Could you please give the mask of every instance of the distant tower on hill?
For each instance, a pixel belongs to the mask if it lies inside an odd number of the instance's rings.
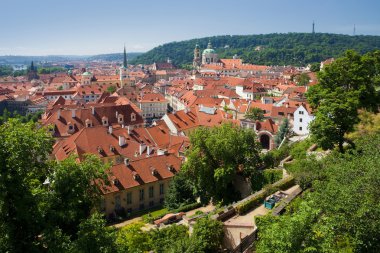
[[[197,43],[194,50],[193,66],[194,69],[196,69],[200,67],[201,63],[200,51],[199,46]]]
[[[123,64],[120,68],[119,71],[121,86],[122,87],[126,84],[126,80],[128,76],[128,66],[126,50],[125,46],[124,44],[123,60]]]
[[[356,27],[354,23],[353,34],[354,37],[356,34]]]
[[[315,32],[315,24],[313,20],[312,27],[312,34],[316,33]]]

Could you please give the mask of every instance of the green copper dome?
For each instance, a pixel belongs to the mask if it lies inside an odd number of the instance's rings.
[[[86,72],[83,73],[82,76],[92,76],[92,74],[91,73],[86,71]]]
[[[202,54],[215,54],[215,50],[211,48],[211,49],[208,48],[204,50]]]

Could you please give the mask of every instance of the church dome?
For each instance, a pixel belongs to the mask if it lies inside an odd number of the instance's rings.
[[[83,73],[82,76],[92,76],[92,74],[91,73],[86,71],[86,72]]]
[[[210,49],[208,48],[204,50],[202,54],[215,54],[215,50],[211,48]]]
[[[205,54],[215,54],[215,51],[212,47],[211,42],[210,40],[207,47],[208,48],[204,50],[202,54],[204,55]]]

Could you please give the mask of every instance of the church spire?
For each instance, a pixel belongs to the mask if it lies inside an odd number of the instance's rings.
[[[123,67],[126,68],[127,68],[127,57],[125,45],[124,46],[124,53],[123,57],[124,55],[123,62]]]

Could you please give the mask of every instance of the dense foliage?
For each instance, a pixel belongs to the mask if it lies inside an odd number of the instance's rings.
[[[100,216],[90,217],[90,213],[96,208],[99,200],[99,188],[94,183],[96,179],[102,179],[106,182],[104,165],[94,157],[89,157],[79,164],[72,158],[60,163],[48,161],[53,142],[52,136],[46,129],[40,128],[33,122],[23,124],[17,119],[10,119],[0,126],[0,246],[0,252],[43,252],[45,247],[55,252],[65,252],[73,247],[78,247],[77,235],[88,234],[90,237],[91,233],[83,232],[91,226],[105,231],[104,223],[98,221]],[[87,241],[82,236],[81,240]]]
[[[128,253],[135,253],[152,251],[158,253],[174,253],[183,252],[192,253],[215,252],[219,249],[223,238],[223,224],[220,222],[206,217],[197,221],[197,222],[194,226],[192,236],[189,235],[187,226],[181,225],[174,225],[159,229],[154,229],[147,231],[142,231],[143,224],[139,223],[134,223],[126,226],[118,232],[116,242],[119,252]]]
[[[27,115],[23,116],[19,114],[15,111],[12,113],[10,112],[5,108],[3,111],[2,115],[0,115],[0,125],[6,122],[11,118],[17,118],[20,122],[25,123],[32,121],[30,122],[36,122],[40,119],[42,114],[43,114],[43,111],[38,111],[34,113],[28,113]]]
[[[275,218],[269,215],[258,219],[259,240],[256,245],[257,252],[379,252],[380,246],[380,207],[378,186],[380,181],[380,132],[359,138],[356,142],[356,149],[351,149],[343,155],[336,152],[319,162],[314,159],[304,159],[290,168],[297,180],[301,180],[310,187],[312,191],[307,191],[303,196],[292,204],[285,215]]]
[[[358,109],[362,108],[373,111],[377,111],[379,103],[379,95],[376,90],[380,84],[380,51],[371,52],[362,56],[354,51],[347,51],[344,56],[322,69],[318,74],[318,84],[310,88],[307,94],[308,101],[315,111],[315,119],[309,126],[312,136],[317,143],[324,149],[331,149],[337,144],[341,152],[343,152],[343,143],[348,140],[345,135],[353,130],[354,125],[358,122]]]
[[[379,36],[354,36],[335,34],[317,33],[313,34],[309,33],[289,33],[287,34],[237,35],[231,36],[230,35],[200,38],[185,41],[168,43],[157,47],[139,56],[132,63],[138,63],[151,64],[154,62],[163,62],[169,57],[177,66],[191,64],[193,59],[193,51],[196,44],[198,43],[201,49],[205,49],[210,40],[220,58],[231,58],[236,54],[248,63],[267,65],[305,65],[309,63],[314,63],[322,61],[332,57],[336,58],[342,55],[345,50],[354,49],[361,53],[365,53],[380,48],[380,43]]]
[[[262,121],[264,118],[264,112],[261,108],[255,107],[253,107],[249,109],[244,116],[247,120],[248,119],[255,121],[257,120]]]
[[[182,167],[182,170],[186,175],[192,186],[195,197],[200,197],[202,203],[207,203],[212,199],[216,202],[221,202],[228,203],[233,201],[239,199],[239,194],[235,189],[233,182],[239,172],[249,178],[261,163],[259,154],[260,146],[256,139],[255,133],[249,129],[244,129],[228,124],[223,124],[222,126],[211,128],[198,128],[190,135],[191,147],[188,151],[187,156],[187,160]],[[168,206],[168,198],[166,202]]]

